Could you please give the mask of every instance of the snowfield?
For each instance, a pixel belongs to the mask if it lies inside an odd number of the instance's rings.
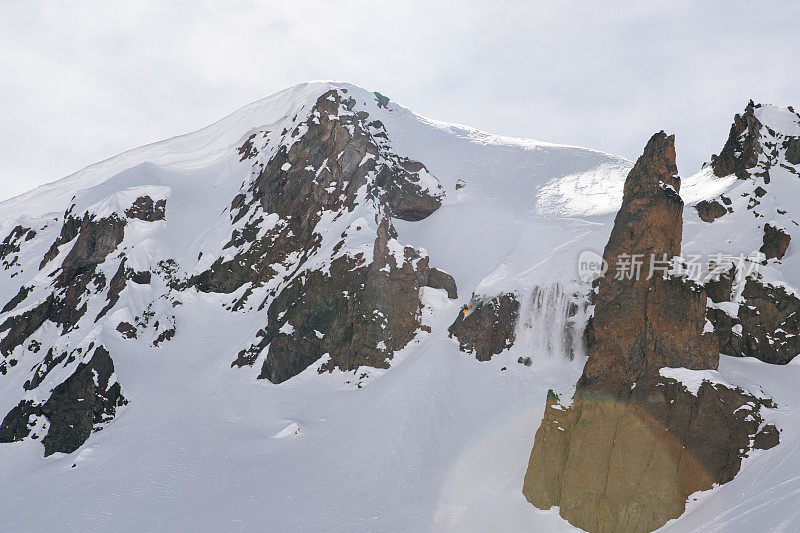
[[[324,359],[280,385],[256,379],[261,365],[231,369],[231,362],[264,324],[263,311],[233,313],[224,307],[241,294],[181,293],[181,305],[157,311],[160,316],[174,315],[175,338],[157,347],[125,339],[107,322],[99,322],[89,337],[98,339],[112,352],[117,376],[130,403],[76,452],[43,457],[41,442],[28,440],[0,446],[0,529],[7,531],[453,531],[575,531],[555,510],[539,511],[524,499],[521,487],[549,388],[569,399],[586,360],[579,338],[590,310],[582,310],[571,333],[566,332],[570,295],[587,292],[589,285],[578,280],[578,255],[586,249],[601,253],[610,233],[631,161],[589,149],[491,135],[468,127],[429,120],[393,102],[382,108],[373,93],[339,82],[315,82],[298,86],[247,106],[203,130],[127,152],[0,204],[0,235],[5,236],[19,222],[35,229],[41,239],[25,255],[19,279],[0,278],[0,298],[4,304],[26,283],[45,278],[55,265],[38,270],[39,262],[61,227],[52,220],[75,202],[79,209],[110,215],[145,191],[154,199],[167,198],[167,220],[127,226],[123,244],[135,269],[144,269],[167,257],[202,272],[231,235],[226,209],[251,170],[236,151],[254,130],[280,130],[330,88],[346,88],[371,118],[382,121],[398,154],[423,162],[445,191],[443,206],[422,222],[394,221],[400,242],[424,248],[435,266],[451,274],[458,284],[459,300],[448,300],[444,290],[423,288],[423,322],[432,328],[394,356],[388,369],[362,368],[355,372],[317,373]],[[800,531],[800,357],[784,367],[724,355],[715,378],[774,399],[779,408],[763,415],[781,430],[781,443],[771,450],[750,452],[735,480],[691,499],[685,514],[659,531]],[[489,296],[515,290],[522,302],[515,346],[483,363],[460,351],[446,330],[472,294]],[[757,250],[762,235],[733,213],[712,224],[703,224],[690,204],[725,192],[735,199],[742,181],[717,178],[707,169],[684,179],[684,254]],[[112,312],[118,320],[139,315],[160,287],[129,286]],[[17,404],[24,375],[0,376],[0,416]],[[781,274],[765,268],[768,278],[800,287],[800,255],[790,246]],[[778,169],[773,176],[787,205],[800,195],[800,179]],[[791,129],[777,110],[765,107],[764,120]],[[691,387],[708,377],[667,369]],[[532,357],[532,366],[517,363],[518,357]],[[375,232],[363,239],[369,253]],[[53,327],[36,335],[58,337]],[[374,221],[353,221],[373,228]]]

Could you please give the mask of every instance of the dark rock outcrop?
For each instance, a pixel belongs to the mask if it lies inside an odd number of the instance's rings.
[[[259,333],[261,340],[239,354],[233,365],[252,365],[262,351],[268,351],[260,376],[278,384],[297,374],[326,354],[331,357],[319,370],[353,370],[361,366],[387,368],[394,353],[408,344],[420,328],[419,315],[419,289],[428,277],[428,260],[411,247],[404,247],[401,264],[389,248],[392,229],[386,217],[380,224],[373,252],[373,262],[367,265],[362,257],[343,256],[333,261],[328,273],[316,270],[307,272],[296,278],[277,296],[268,309],[268,326]]]
[[[99,345],[88,363],[82,363],[70,377],[54,389],[50,397],[42,407],[42,413],[50,422],[50,427],[43,441],[46,456],[56,452],[70,453],[80,447],[88,438],[94,428],[114,417],[117,408],[127,403],[123,396],[118,382],[111,383],[110,379],[114,371],[114,366],[107,350]]]
[[[520,304],[514,294],[506,293],[487,300],[473,302],[468,313],[461,312],[448,330],[451,337],[455,337],[458,341],[460,350],[467,353],[473,353],[479,361],[488,361],[493,356],[511,347],[515,341],[515,331],[519,313]]]
[[[37,234],[35,230],[17,224],[0,244],[0,263],[6,271],[13,266],[18,264],[16,256],[21,250],[22,244],[34,238]]]
[[[166,199],[160,199],[154,202],[150,196],[145,195],[137,198],[129,208],[125,212],[126,217],[138,219],[151,222],[165,219]]]
[[[206,271],[192,278],[189,283],[204,292],[231,293],[247,283],[262,285],[278,274],[274,266],[283,263],[292,253],[301,253],[300,266],[319,249],[321,236],[316,227],[324,212],[352,211],[356,206],[356,197],[359,190],[367,184],[369,197],[378,201],[381,214],[386,208],[391,217],[413,221],[424,219],[441,206],[442,189],[437,184],[434,191],[422,185],[423,175],[435,182],[422,163],[399,157],[389,149],[383,124],[368,122],[363,113],[353,113],[354,100],[332,89],[317,100],[312,117],[287,136],[298,136],[302,125],[307,130],[288,149],[284,144],[260,170],[247,190],[234,198],[231,205],[232,222],[247,219],[243,228],[234,231],[226,248],[239,248],[231,260],[219,259]],[[265,216],[275,213],[279,216],[279,222],[263,236],[257,238]]]
[[[800,137],[788,137],[784,142],[785,153],[785,157],[787,162],[793,165],[800,165]]]
[[[754,115],[754,106],[748,105],[742,115],[736,114],[727,141],[719,155],[712,156],[711,165],[716,176],[722,177],[734,174],[741,179],[745,179],[749,177],[748,169],[755,167],[762,149],[759,142],[761,125]]]
[[[678,194],[680,183],[675,165],[674,140],[661,132],[652,138],[626,180],[623,201],[603,256],[610,268],[599,283],[588,359],[570,407],[562,405],[555,394],[549,394],[542,423],[536,435],[523,490],[527,499],[542,510],[558,505],[562,516],[576,526],[592,532],[628,532],[651,531],[683,513],[688,494],[732,480],[761,423],[759,408],[773,404],[738,389],[705,380],[695,394],[678,382],[661,374],[661,368],[715,369],[719,361],[715,336],[704,333],[706,293],[704,289],[668,271],[651,272],[651,255],[669,265],[680,252],[683,203]],[[620,267],[637,254],[645,258],[639,275],[620,275]]]
[[[705,222],[710,223],[726,214],[728,211],[721,203],[715,200],[708,201],[707,199],[703,201],[699,202],[694,206],[697,211],[700,218]]]
[[[444,289],[447,293],[449,299],[457,299],[458,295],[456,283],[453,277],[449,274],[435,268],[430,268],[427,281],[426,286],[436,289]]]
[[[29,436],[31,432],[30,425],[31,420],[35,420],[35,417],[41,415],[41,406],[36,404],[31,400],[23,400],[9,412],[0,424],[0,443],[6,443],[19,441]]]
[[[121,392],[120,383],[110,380],[115,370],[107,349],[98,345],[89,363],[80,363],[72,375],[56,387],[46,402],[38,405],[30,400],[24,400],[7,414],[0,426],[0,442],[10,442],[20,440],[29,435],[31,418],[44,415],[49,421],[49,429],[42,441],[45,448],[45,457],[56,452],[71,453],[80,447],[88,438],[92,431],[100,429],[101,425],[115,416],[117,408],[127,403]]]
[[[765,254],[766,259],[770,259],[775,258],[779,260],[783,258],[789,245],[791,238],[785,231],[770,224],[765,224],[763,239],[763,243],[759,251]]]
[[[7,355],[19,346],[43,324],[45,320],[49,320],[61,326],[64,332],[72,328],[88,309],[84,297],[91,282],[99,289],[104,288],[106,282],[102,274],[97,272],[97,268],[122,241],[124,236],[125,221],[115,215],[98,219],[86,213],[77,227],[74,218],[66,217],[61,234],[53,246],[57,249],[60,241],[77,232],[70,240],[76,240],[64,259],[53,284],[54,291],[35,307],[21,314],[7,317],[0,326],[0,334],[7,332],[0,342],[0,353]]]
[[[772,285],[750,277],[746,283],[742,294],[745,304],[740,306],[737,318],[741,328],[741,356],[754,357],[766,362],[776,364],[787,364],[800,352],[800,301],[795,295],[788,292],[784,287]]]
[[[744,287],[741,294],[742,302],[738,306],[736,316],[731,316],[722,309],[716,308],[708,308],[707,315],[720,339],[719,346],[720,352],[730,356],[753,357],[771,364],[787,364],[800,353],[800,299],[784,287],[767,283],[757,277],[748,277],[744,282]]]
[[[331,90],[318,99],[309,119],[285,135],[296,138],[287,149],[286,143],[267,161],[256,168],[254,180],[231,202],[231,221],[239,225],[224,248],[235,249],[230,260],[217,259],[209,269],[187,281],[201,291],[230,293],[245,285],[259,287],[290,268],[292,272],[274,296],[267,311],[268,325],[257,333],[258,339],[238,355],[233,365],[253,365],[262,353],[266,354],[259,377],[278,383],[290,378],[327,354],[330,358],[320,369],[352,370],[361,366],[387,367],[395,351],[404,347],[419,330],[419,288],[425,285],[447,289],[449,297],[457,296],[455,281],[447,274],[429,267],[428,260],[413,248],[397,244],[391,218],[414,221],[426,218],[441,205],[442,189],[421,163],[393,154],[383,124],[369,120],[365,112],[354,112],[356,102],[341,91]],[[320,252],[325,228],[317,227],[325,213],[335,213],[334,220],[358,207],[364,190],[376,220],[380,220],[371,264],[361,254],[349,255],[339,251],[347,244],[347,232],[342,233],[326,271],[306,269],[306,262]],[[259,153],[251,135],[240,150],[241,155]],[[266,216],[273,220],[278,219],[268,232],[260,232]],[[235,307],[242,305],[251,292],[249,288]],[[390,253],[389,243],[403,251]]]

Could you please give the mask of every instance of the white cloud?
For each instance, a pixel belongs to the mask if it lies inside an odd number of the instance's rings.
[[[800,107],[800,72],[792,67],[800,41],[795,25],[800,11],[792,1],[759,4],[739,1],[646,3],[596,2],[441,2],[291,1],[141,1],[127,4],[92,0],[78,3],[3,2],[0,6],[0,100],[5,104],[0,132],[0,198],[8,197],[129,148],[202,127],[250,101],[308,79],[341,79],[380,91],[423,114],[436,118],[470,124],[493,132],[589,146],[635,158],[652,132],[662,129],[677,133],[679,168],[687,176],[723,144],[733,115],[750,99]]]

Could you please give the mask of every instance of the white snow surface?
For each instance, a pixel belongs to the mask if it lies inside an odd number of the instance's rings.
[[[255,311],[232,314],[222,306],[240,295],[182,293],[178,308],[163,302],[158,315],[170,315],[178,328],[174,339],[155,348],[121,338],[108,321],[99,323],[81,342],[99,339],[109,350],[129,405],[74,453],[44,457],[41,443],[29,440],[0,446],[0,514],[3,530],[158,531],[577,531],[556,512],[536,510],[521,494],[523,479],[549,388],[569,399],[586,359],[579,349],[568,359],[563,331],[569,295],[589,288],[577,280],[577,256],[586,249],[602,253],[621,199],[622,184],[632,162],[590,149],[492,135],[469,127],[430,120],[392,102],[380,109],[373,93],[343,82],[306,83],[253,103],[202,130],[132,150],[0,204],[0,234],[21,223],[37,230],[38,238],[20,254],[24,269],[13,284],[4,272],[0,298],[6,303],[22,285],[47,277],[54,267],[38,271],[38,262],[59,233],[62,213],[75,202],[77,211],[115,212],[141,191],[168,201],[166,221],[128,225],[123,245],[139,269],[170,257],[190,271],[202,271],[221,251],[232,230],[226,209],[251,171],[235,150],[254,132],[280,129],[308,111],[328,88],[344,89],[358,101],[356,108],[383,122],[396,153],[422,162],[446,191],[443,206],[423,222],[395,221],[399,242],[425,249],[432,265],[455,276],[461,300],[448,300],[443,290],[423,290],[423,321],[432,328],[392,358],[391,368],[317,374],[325,358],[279,386],[256,378],[260,367],[230,368],[236,353],[249,343],[266,318]],[[783,430],[779,447],[749,454],[735,480],[691,500],[686,514],[664,526],[663,531],[795,531],[800,529],[800,455],[800,363],[778,366],[722,356],[718,378],[774,398],[779,408],[763,414]],[[517,344],[487,363],[461,352],[446,333],[463,301],[513,290],[523,298]],[[702,171],[684,180],[685,215],[684,252],[757,250],[761,234],[736,213],[706,225],[688,204],[725,193],[738,202],[737,190],[747,184]],[[158,287],[127,286],[114,310],[114,324],[140,313]],[[762,199],[772,211],[800,194],[800,179],[777,169],[773,174],[781,194]],[[771,279],[800,287],[799,257],[791,247],[781,269],[767,267]],[[0,381],[0,415],[17,405],[23,380],[11,372]],[[370,253],[375,223],[357,217],[330,231],[338,233],[357,222],[365,228],[364,252]],[[47,323],[35,336],[54,340],[62,333]],[[770,121],[791,130],[793,122],[768,115]],[[108,262],[101,267],[109,280],[115,272]],[[516,362],[520,356],[533,358],[530,368]]]

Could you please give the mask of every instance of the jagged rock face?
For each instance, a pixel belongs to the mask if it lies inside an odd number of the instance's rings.
[[[674,138],[662,132],[653,136],[626,180],[622,204],[603,255],[610,268],[600,280],[593,324],[593,342],[582,380],[585,385],[614,377],[629,384],[659,368],[666,366],[685,366],[689,368],[717,368],[715,340],[703,335],[706,295],[702,289],[678,277],[664,278],[664,272],[672,258],[680,253],[683,203],[678,194],[680,183],[676,175]],[[642,262],[638,279],[634,270],[626,272],[622,260],[632,264],[635,256]],[[651,271],[651,266],[662,269]]]
[[[154,201],[147,195],[134,200],[123,212],[110,211],[98,214],[89,209],[79,215],[74,204],[65,212],[59,234],[38,265],[43,274],[32,279],[31,284],[21,286],[19,292],[1,309],[4,316],[0,326],[0,352],[4,359],[0,364],[0,373],[4,374],[21,359],[35,358],[29,362],[31,373],[23,385],[23,400],[5,416],[0,433],[0,442],[41,437],[44,430],[39,421],[46,420],[47,432],[42,440],[46,456],[56,452],[72,452],[84,443],[91,433],[113,418],[118,407],[128,403],[114,374],[114,366],[109,350],[92,339],[95,334],[78,333],[84,323],[90,328],[115,306],[128,280],[135,277],[139,282],[150,281],[150,271],[135,272],[126,266],[125,252],[120,250],[130,217],[149,222],[163,219],[166,201],[162,199]],[[60,335],[67,339],[64,343],[41,332],[47,323],[60,326]],[[51,379],[54,369],[59,377],[67,370],[66,377],[55,382]],[[90,308],[99,309],[99,313],[86,316]],[[106,302],[102,309],[94,303],[102,300]],[[72,335],[77,339],[72,346],[69,340]],[[12,236],[8,243],[19,241]],[[108,281],[109,272],[116,272]]]
[[[498,354],[512,346],[515,340],[515,330],[518,319],[520,304],[514,294],[507,293],[482,301],[473,301],[470,309],[465,315],[462,311],[448,330],[451,337],[455,337],[458,341],[460,350],[469,353],[473,353],[479,361],[489,361],[493,355]]]
[[[766,224],[764,230],[763,243],[759,251],[765,254],[767,260],[774,258],[779,260],[783,258],[789,245],[791,238],[785,231],[770,224]]]
[[[783,146],[785,150],[785,157],[787,161],[791,164],[796,165],[800,164],[800,137],[790,137],[784,141]]]
[[[75,223],[75,219],[69,217],[65,220],[64,228],[78,227],[77,239],[62,263],[59,274],[53,283],[55,290],[37,306],[21,314],[8,317],[0,325],[0,333],[8,332],[0,341],[0,353],[7,356],[17,347],[22,345],[47,319],[61,326],[64,332],[72,328],[87,310],[85,299],[90,283],[101,290],[106,284],[104,275],[96,273],[96,268],[123,240],[125,221],[114,216],[106,218],[96,219],[87,214],[82,219],[79,226]],[[5,305],[4,311],[11,311],[25,298],[30,289],[23,287],[17,297]],[[67,234],[71,234],[73,229],[63,229],[58,242]]]
[[[449,299],[458,299],[458,292],[456,283],[454,279],[450,274],[435,268],[430,268],[429,271],[428,280],[426,286],[436,289],[444,289],[447,293]]]
[[[356,207],[359,194],[366,194],[365,198],[377,203],[378,213],[388,208],[388,215],[405,220],[417,221],[426,218],[440,206],[442,192],[437,183],[435,190],[420,186],[424,176],[430,177],[423,164],[396,156],[386,147],[384,126],[379,122],[368,122],[368,117],[352,111],[356,101],[333,89],[319,97],[310,119],[287,135],[298,138],[289,148],[285,143],[257,172],[256,177],[246,191],[234,198],[231,207],[232,221],[248,220],[242,228],[235,230],[226,248],[241,247],[241,251],[228,261],[220,259],[191,282],[201,291],[230,293],[247,283],[264,284],[277,275],[274,265],[284,262],[293,254],[301,254],[300,266],[319,249],[321,236],[315,229],[325,212],[351,211]],[[244,155],[258,153],[251,136],[239,151]],[[278,214],[277,222],[259,239],[259,231],[273,214]]]
[[[241,229],[235,229],[226,248],[240,249],[229,261],[218,259],[209,269],[188,282],[204,292],[232,292],[247,284],[249,288],[237,305],[243,303],[254,288],[278,280],[278,272],[288,266],[294,271],[274,293],[267,312],[268,325],[257,333],[258,339],[238,354],[233,366],[254,365],[261,354],[266,354],[259,377],[278,383],[290,378],[327,354],[329,358],[319,370],[354,370],[360,366],[387,367],[395,351],[403,348],[419,331],[420,286],[446,289],[451,297],[457,296],[455,281],[446,273],[428,267],[428,257],[411,247],[398,244],[391,217],[412,221],[424,219],[441,206],[442,189],[421,163],[397,156],[390,149],[383,124],[369,120],[367,113],[353,111],[356,101],[334,89],[320,96],[308,120],[286,135],[297,140],[281,146],[275,154],[255,170],[255,179],[231,204],[232,223],[245,221]],[[306,264],[318,260],[324,237],[320,224],[327,216],[334,220],[366,204],[371,206],[370,215],[380,220],[371,260],[362,253],[347,254],[347,232],[343,233],[324,269],[310,268]],[[243,158],[256,157],[260,152],[252,135],[239,150]],[[266,219],[274,221],[270,230],[258,237]]]
[[[261,340],[240,353],[234,365],[252,364],[259,353],[269,346],[260,376],[277,384],[290,378],[327,354],[329,358],[319,370],[354,370],[361,366],[386,368],[394,352],[403,348],[415,335],[420,326],[419,315],[419,292],[429,277],[428,258],[422,256],[412,247],[406,247],[396,253],[390,250],[391,229],[388,218],[382,220],[374,246],[373,263],[366,265],[363,257],[340,257],[333,261],[328,272],[314,270],[296,278],[273,301],[268,311],[269,325],[259,333]]]
[[[165,219],[166,199],[160,199],[154,202],[150,196],[145,195],[137,198],[133,203],[130,208],[127,209],[125,213],[128,218],[134,218],[150,222]]]
[[[750,276],[743,280],[736,280],[737,284],[743,284],[740,297],[736,299],[735,270],[731,269],[730,273],[714,283],[714,287],[721,287],[712,302],[723,305],[711,307],[707,310],[707,315],[719,337],[719,350],[726,355],[748,357],[754,357],[770,364],[788,364],[800,351],[800,299],[785,288],[767,283],[755,276]]]
[[[29,241],[37,235],[36,231],[30,228],[26,228],[18,224],[6,237],[0,244],[0,264],[2,264],[4,270],[8,270],[18,265],[19,259],[18,253],[23,242]]]
[[[365,366],[387,368],[394,354],[422,332],[420,292],[424,286],[445,290],[452,299],[458,296],[455,280],[447,273],[430,267],[426,252],[399,243],[391,220],[420,221],[439,209],[445,192],[423,164],[396,154],[383,123],[356,109],[357,102],[343,88],[322,93],[309,109],[283,119],[281,131],[249,133],[238,150],[239,170],[247,177],[218,221],[210,221],[210,257],[197,256],[197,264],[159,255],[158,233],[166,227],[169,187],[162,185],[134,185],[108,195],[107,190],[78,191],[63,216],[34,228],[17,225],[0,245],[0,258],[9,269],[21,268],[20,250],[49,224],[60,223],[59,233],[46,232],[50,245],[43,257],[36,258],[41,275],[21,284],[16,295],[4,304],[0,321],[0,374],[20,371],[19,360],[31,359],[20,402],[8,415],[0,433],[5,441],[43,436],[42,428],[29,429],[27,419],[50,420],[44,452],[72,451],[83,443],[99,420],[114,416],[124,386],[103,382],[104,369],[113,368],[111,357],[96,337],[106,330],[123,341],[147,350],[169,342],[178,332],[173,308],[181,304],[181,295],[193,291],[222,293],[223,308],[232,313],[266,309],[266,324],[234,361],[234,366],[260,365],[260,376],[279,384],[325,357],[318,370],[353,370]],[[100,375],[99,392],[90,393],[86,375]],[[60,326],[58,338],[46,337],[50,322]],[[99,346],[93,356],[86,346]]]
[[[42,404],[37,404],[31,400],[24,400],[7,414],[0,426],[0,442],[10,442],[20,440],[28,436],[38,417],[43,415],[49,423],[49,428],[42,441],[45,448],[45,456],[56,452],[69,453],[79,448],[88,438],[92,431],[96,431],[115,416],[117,408],[126,404],[127,400],[122,396],[120,384],[113,378],[114,366],[107,350],[99,345],[88,363],[80,363],[74,373],[55,388],[47,401]]]
[[[754,115],[754,106],[748,105],[743,115],[736,114],[731,128],[727,142],[718,156],[712,156],[712,168],[717,176],[722,177],[734,174],[741,179],[747,179],[749,175],[748,170],[756,166],[760,154],[762,150],[759,140],[761,126]]]
[[[623,201],[603,256],[610,268],[599,281],[588,361],[577,385],[572,405],[566,408],[550,393],[531,456],[523,490],[527,499],[542,510],[559,505],[561,517],[590,532],[628,532],[651,531],[683,513],[689,494],[732,480],[761,425],[760,406],[771,406],[771,402],[719,383],[703,382],[696,394],[660,372],[662,368],[715,369],[719,361],[715,336],[704,333],[706,294],[703,288],[667,272],[651,272],[651,264],[642,264],[641,276],[620,276],[620,261],[636,253],[669,261],[680,252],[683,203],[678,194],[673,138],[660,133],[653,136],[626,180]],[[759,437],[759,441],[770,443],[771,434]]]
[[[800,116],[792,110],[762,109],[761,105],[748,105],[743,115],[736,116],[728,139],[719,157],[714,159],[714,173],[721,178],[734,173],[741,181],[734,190],[694,205],[701,219],[712,224],[719,216],[733,214],[737,224],[750,224],[762,234],[761,245],[753,243],[753,248],[745,253],[760,251],[764,258],[748,260],[752,266],[756,260],[771,270],[781,271],[781,262],[791,250],[791,233],[799,224],[787,210],[780,207],[785,200],[785,188],[799,177],[797,152],[800,138],[773,129],[769,124],[775,125],[769,114],[777,114],[789,123],[800,122]],[[775,364],[785,364],[800,352],[800,344],[792,334],[799,326],[794,314],[799,302],[792,287],[780,285],[780,276],[763,279],[759,276],[738,275],[732,264],[723,275],[713,275],[706,283],[706,289],[712,303],[707,310],[707,317],[719,339],[719,351],[727,355],[753,357]]]

